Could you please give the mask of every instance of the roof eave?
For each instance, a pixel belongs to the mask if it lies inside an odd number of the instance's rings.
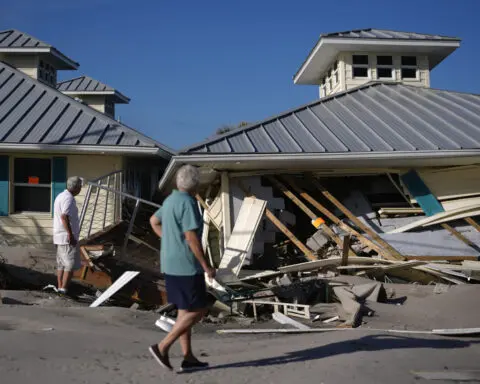
[[[23,47],[21,48],[0,48],[0,53],[9,53],[32,54],[42,54],[40,53],[50,54],[56,58],[60,64],[59,69],[74,70],[78,69],[79,64],[66,56],[56,49],[52,47]]]
[[[120,146],[96,145],[79,145],[73,144],[69,145],[63,144],[18,144],[0,143],[0,151],[5,152],[14,152],[18,151],[27,152],[37,152],[39,151],[51,153],[69,153],[76,154],[80,153],[85,154],[94,154],[117,155],[121,154],[132,155],[142,155],[163,156],[162,152],[165,152],[161,148],[155,147],[142,147]]]
[[[112,96],[116,103],[120,103],[127,104],[131,101],[130,98],[127,97],[121,93],[115,90],[101,91],[67,91],[61,90],[57,88],[57,90],[61,92],[66,95],[70,95],[72,96],[76,95],[95,96]]]
[[[328,66],[335,55],[343,51],[355,50],[353,48],[343,49],[343,47],[350,46],[354,46],[358,48],[368,46],[405,48],[410,47],[417,49],[423,47],[427,49],[437,48],[450,49],[451,52],[445,53],[443,57],[430,68],[431,70],[434,67],[456,49],[460,46],[460,39],[444,40],[429,40],[425,39],[421,40],[403,39],[386,39],[364,38],[328,37],[321,37],[296,73],[293,78],[295,84],[312,84],[310,79],[304,74],[313,60],[320,56],[320,51],[323,47],[324,52],[323,57],[325,57],[326,66]],[[317,72],[324,72],[328,67],[323,68],[317,68]]]
[[[319,168],[325,166],[340,168],[363,167],[371,166],[375,168],[381,163],[382,168],[388,163],[392,165],[401,164],[409,165],[415,163],[428,165],[433,164],[440,165],[442,159],[445,164],[452,164],[459,162],[480,161],[480,149],[464,149],[460,150],[426,151],[398,152],[369,152],[327,153],[295,153],[257,154],[253,153],[231,154],[196,154],[173,156],[159,183],[159,190],[163,189],[170,181],[179,167],[185,164],[215,168],[215,165],[220,163],[233,165],[238,169],[243,167],[250,169],[265,169],[265,164],[269,161],[269,166],[277,169],[288,168],[299,171],[298,167],[302,164],[309,163]]]

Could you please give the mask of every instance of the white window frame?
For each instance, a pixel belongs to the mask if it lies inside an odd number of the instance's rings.
[[[378,80],[394,80],[396,79],[394,63],[394,57],[390,55],[376,55],[376,59],[377,63],[376,67],[377,69],[377,76],[376,76]],[[380,56],[391,57],[392,59],[392,64],[388,65],[386,65],[378,64],[378,57]],[[381,77],[380,78],[378,69],[390,69],[391,71],[391,76],[389,77]]]
[[[11,210],[13,214],[21,214],[25,213],[30,214],[32,213],[37,214],[51,214],[53,208],[53,204],[51,196],[52,194],[52,182],[48,184],[37,184],[21,183],[15,182],[15,172],[16,160],[21,159],[48,159],[50,162],[50,171],[52,181],[53,179],[53,162],[52,158],[48,157],[24,157],[21,156],[13,158],[13,169],[11,181],[12,182],[13,190],[11,189],[13,200],[13,206],[11,206]],[[16,187],[44,188],[49,188],[50,193],[49,194],[50,197],[49,202],[50,202],[49,207],[50,205],[49,211],[17,211],[15,208],[16,191]]]
[[[414,80],[419,80],[419,73],[418,60],[418,56],[412,55],[404,55],[400,56],[400,75],[402,80],[409,80],[413,81]],[[415,57],[416,59],[416,65],[403,65],[402,62],[402,57]],[[402,70],[405,69],[415,69],[415,78],[411,77],[404,78],[403,75]]]
[[[370,58],[368,54],[360,53],[355,53],[351,55],[352,61],[352,79],[371,79],[370,60]],[[354,56],[367,56],[368,62],[367,64],[355,64],[353,63],[354,59],[353,60]],[[365,77],[354,76],[354,69],[356,68],[367,68],[367,76]]]

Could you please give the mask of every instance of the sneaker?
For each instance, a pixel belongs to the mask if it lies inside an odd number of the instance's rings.
[[[168,356],[163,356],[160,351],[157,344],[156,344],[149,347],[149,351],[156,361],[164,368],[168,369],[169,371],[173,371],[173,367],[171,366],[169,361]]]
[[[184,372],[196,370],[205,369],[209,367],[209,363],[205,362],[198,361],[192,362],[185,360],[184,359],[181,365],[181,371]]]

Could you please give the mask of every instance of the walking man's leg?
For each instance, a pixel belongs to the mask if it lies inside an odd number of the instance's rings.
[[[64,270],[58,267],[57,272],[57,289],[59,289],[63,288],[63,280]]]

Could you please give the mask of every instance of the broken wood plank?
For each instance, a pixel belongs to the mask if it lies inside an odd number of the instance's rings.
[[[267,207],[265,210],[265,214],[268,219],[286,236],[300,249],[309,260],[316,260],[319,258],[309,249],[278,219]],[[255,196],[247,190],[239,180],[235,182],[244,193],[246,195],[255,198]]]
[[[380,247],[372,241],[355,230],[342,221],[316,200],[309,194],[297,186],[292,177],[288,176],[284,176],[284,178],[293,189],[303,198],[311,204],[329,219],[336,225],[343,230],[353,235],[365,246],[375,250],[378,254],[382,254],[384,251],[384,249]]]
[[[296,272],[309,271],[323,268],[329,266],[340,266],[342,259],[341,257],[336,257],[334,258],[324,259],[287,266],[282,267],[278,268],[278,271],[283,273]],[[353,263],[375,264],[376,263],[391,264],[392,262],[387,260],[371,258],[372,257],[349,257],[349,261]]]
[[[306,325],[295,320],[279,312],[275,312],[272,314],[272,318],[279,323],[283,325],[288,324],[293,326],[294,328],[302,330],[311,329],[311,328]]]
[[[282,183],[273,176],[267,176],[267,179],[274,185],[288,198],[296,205],[305,213],[309,216],[312,222],[316,228],[321,230],[327,234],[338,246],[341,250],[343,247],[343,243],[339,236],[335,234],[331,228],[325,223],[321,224],[318,228],[314,223],[319,217],[311,210],[294,194]],[[349,250],[349,253],[353,256],[357,256],[353,250]]]
[[[480,252],[480,247],[479,247],[455,229],[448,224],[444,223],[440,225],[454,236],[461,241],[477,251]]]
[[[212,223],[213,223],[217,230],[219,230],[221,229],[219,225],[218,224],[218,220],[215,220],[215,216],[210,210],[210,209],[203,198],[198,194],[195,195],[195,196],[198,202],[199,201],[204,210],[209,217]]]
[[[306,330],[294,329],[231,329],[217,330],[217,334],[259,334],[282,333],[288,334],[305,333],[341,332],[346,331],[353,332],[372,332],[379,333],[412,334],[416,334],[431,335],[433,331],[418,331],[412,330],[390,329],[385,329],[363,328],[357,327],[359,328],[311,328]]]
[[[141,272],[135,271],[127,271],[122,274],[105,292],[90,305],[91,308],[97,307],[107,300],[123,287],[127,284]]]
[[[227,172],[222,172],[221,175],[221,194],[220,194],[222,210],[223,235],[223,243],[225,247],[231,235],[232,227],[232,220],[230,198],[230,183],[229,176]]]
[[[347,266],[348,264],[348,260],[350,244],[350,239],[351,239],[350,235],[346,235],[343,239],[342,259],[341,264],[343,266]]]
[[[386,250],[381,254],[386,258],[394,260],[404,260],[403,256],[392,247],[385,241],[374,231],[366,225],[360,220],[328,191],[321,185],[319,181],[314,178],[311,180],[315,187],[319,189],[323,196],[329,200],[333,204],[353,222],[359,228],[371,237],[375,241]]]
[[[442,335],[456,336],[467,335],[471,335],[480,334],[480,328],[456,328],[452,329],[433,329],[432,332],[433,334]]]
[[[473,218],[469,217],[467,218],[464,219],[464,220],[478,231],[480,232],[480,226]]]
[[[406,260],[415,260],[436,261],[454,261],[458,262],[466,260],[473,261],[478,261],[480,257],[476,256],[448,256],[444,255],[434,256],[427,255],[424,255],[420,256],[404,256]]]
[[[225,246],[225,250],[220,262],[219,270],[231,270],[237,277],[242,267],[245,259],[252,246],[255,235],[262,218],[264,214],[267,202],[256,198],[246,197],[243,202],[238,215],[235,225]]]
[[[407,208],[383,207],[378,210],[378,214],[381,215],[387,215],[385,216],[391,215],[406,214],[410,215],[411,214],[422,214],[424,213],[422,209],[420,208],[413,208],[411,207]]]

